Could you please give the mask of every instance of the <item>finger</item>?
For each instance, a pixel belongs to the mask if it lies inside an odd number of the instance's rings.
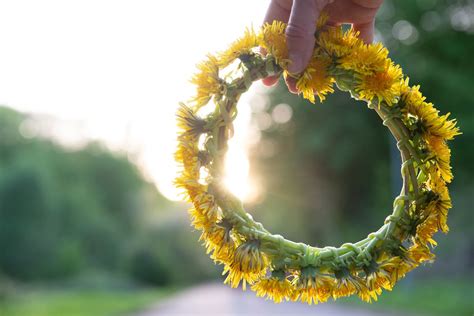
[[[287,23],[290,15],[292,5],[292,1],[290,0],[272,0],[268,8],[264,19],[264,23],[271,23],[276,20],[279,21],[283,21],[281,22]]]
[[[374,20],[371,21],[367,23],[363,23],[355,24],[353,26],[355,31],[359,31],[359,37],[367,44],[369,44],[373,42],[374,34]]]
[[[301,73],[307,65],[312,55],[315,42],[314,34],[316,29],[316,22],[327,1],[315,0],[294,0],[286,32],[290,63],[288,69],[289,72],[294,74]]]

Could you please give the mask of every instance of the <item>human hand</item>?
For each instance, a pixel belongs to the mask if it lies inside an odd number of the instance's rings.
[[[275,19],[287,23],[286,34],[290,63],[288,67],[288,71],[293,74],[299,74],[305,69],[312,55],[315,43],[314,34],[316,30],[316,22],[322,10],[325,9],[329,16],[328,24],[336,26],[345,23],[351,23],[356,31],[360,31],[360,38],[370,44],[373,40],[375,15],[384,0],[272,0],[266,14],[264,23],[272,23]],[[288,75],[286,81],[289,91],[293,93],[297,93],[296,80]],[[278,80],[277,76],[273,76],[262,79],[263,83],[268,86],[274,85]]]

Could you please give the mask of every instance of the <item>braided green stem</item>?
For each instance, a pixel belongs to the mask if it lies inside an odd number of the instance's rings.
[[[342,262],[349,260],[355,260],[356,255],[371,258],[371,252],[376,246],[381,244],[394,233],[396,226],[404,211],[408,212],[410,201],[416,201],[418,194],[418,177],[422,177],[422,173],[417,174],[417,169],[423,166],[416,152],[409,140],[409,134],[402,121],[390,111],[387,105],[381,104],[377,106],[368,105],[377,112],[396,140],[402,159],[402,171],[403,185],[400,195],[395,199],[393,213],[387,217],[385,224],[377,231],[370,234],[364,239],[354,244],[345,244],[338,248],[330,247],[321,248],[309,246],[302,243],[296,243],[285,239],[281,236],[269,233],[260,223],[254,221],[244,209],[241,201],[228,192],[218,192],[215,199],[223,212],[224,217],[229,218],[235,225],[237,231],[244,235],[259,239],[261,243],[261,250],[271,256],[277,261],[281,260],[288,269],[294,268],[296,269],[309,264],[329,267],[333,266],[333,261]],[[255,57],[253,67],[244,71],[244,75],[227,84],[226,94],[219,101],[220,105],[215,111],[225,110],[225,115],[231,114],[236,111],[237,102],[241,94],[248,90],[252,82],[259,80],[270,75],[280,74],[281,70],[275,63],[272,57],[265,58]],[[213,166],[214,170],[213,174],[219,175],[223,169],[225,153],[227,149],[227,141],[230,136],[228,132],[230,128],[228,120],[222,118],[222,113],[216,112],[220,126],[213,135],[217,146],[217,152]],[[274,249],[277,244],[279,249]],[[275,72],[269,72],[270,68]],[[414,166],[413,161],[418,165]]]

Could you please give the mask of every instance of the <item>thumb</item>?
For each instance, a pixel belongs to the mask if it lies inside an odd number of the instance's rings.
[[[319,17],[321,11],[329,1],[327,0],[294,0],[292,7],[288,25],[286,31],[287,42],[290,62],[288,67],[288,71],[294,74],[301,73],[306,67],[312,55],[315,42],[314,34],[316,30],[316,22]]]

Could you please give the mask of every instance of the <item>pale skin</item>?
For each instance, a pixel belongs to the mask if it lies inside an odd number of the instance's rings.
[[[288,71],[293,74],[299,74],[305,69],[311,57],[315,43],[314,34],[316,30],[316,22],[323,10],[327,12],[329,16],[328,24],[337,26],[344,23],[348,23],[352,24],[355,30],[360,32],[360,37],[367,43],[372,43],[374,34],[374,21],[376,13],[382,4],[383,0],[272,0],[267,11],[264,22],[271,23],[275,20],[281,21],[287,23],[286,35],[289,54],[289,58],[291,62],[288,67]],[[296,86],[296,80],[291,77],[287,77],[286,81],[289,91],[293,93],[298,93]],[[268,77],[262,80],[265,85],[270,86],[274,85],[278,81],[278,77]]]

